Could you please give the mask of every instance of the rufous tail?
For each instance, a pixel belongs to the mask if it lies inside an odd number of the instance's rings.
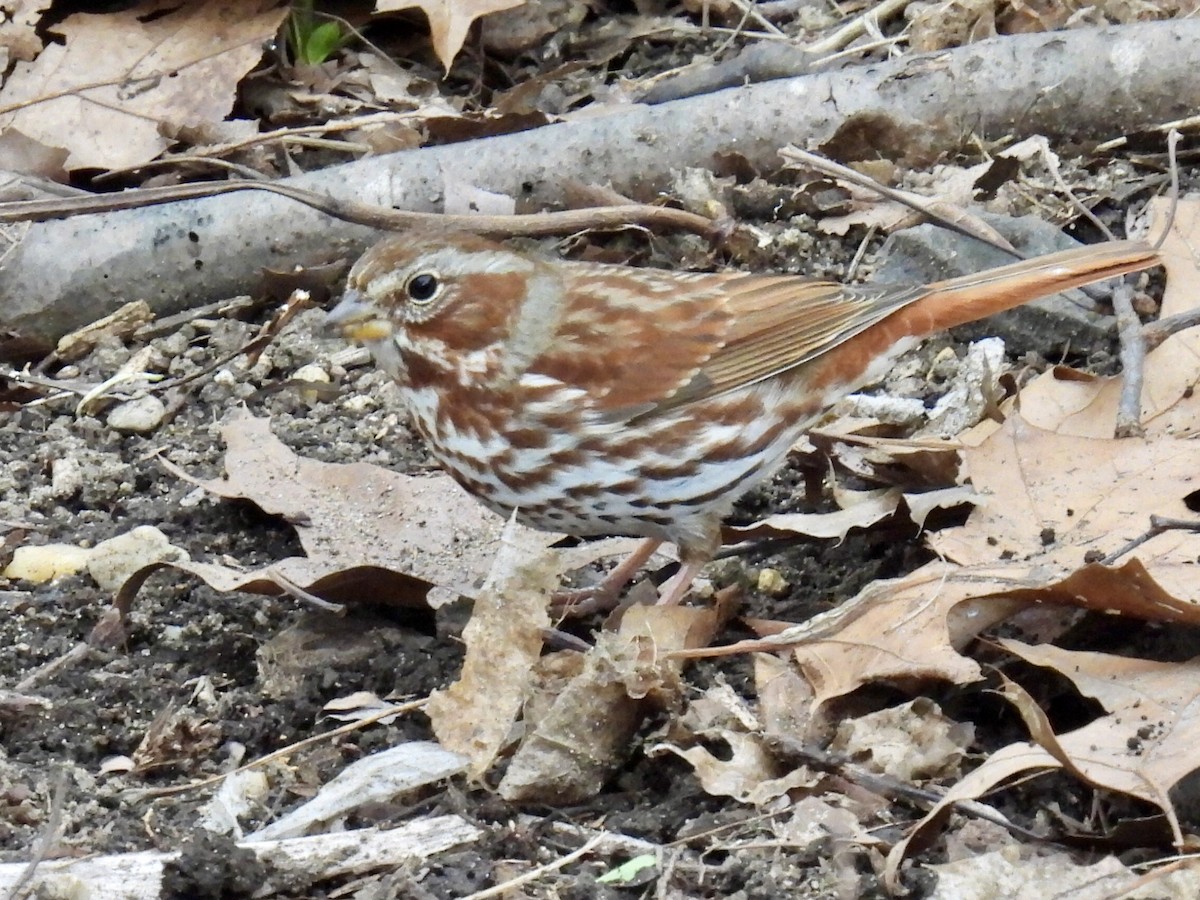
[[[874,362],[895,353],[897,347],[911,346],[913,341],[937,332],[986,317],[1049,294],[1158,265],[1161,254],[1144,242],[1119,241],[1079,248],[927,285],[918,298],[843,343],[836,352],[814,362],[807,381],[815,389],[836,385],[857,387]]]
[[[1153,267],[1162,263],[1159,251],[1146,243],[1134,241],[1113,241],[1055,253],[968,275],[928,284],[928,294],[888,318],[888,325],[914,335],[924,335],[974,321],[1023,304],[1031,300],[1106,279]]]

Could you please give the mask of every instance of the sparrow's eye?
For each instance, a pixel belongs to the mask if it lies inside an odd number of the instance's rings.
[[[415,303],[427,303],[435,298],[441,289],[441,283],[437,275],[431,272],[420,272],[410,277],[405,284],[405,290],[409,298]]]

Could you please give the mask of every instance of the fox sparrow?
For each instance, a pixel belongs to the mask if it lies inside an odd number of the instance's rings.
[[[899,353],[930,333],[991,315],[1037,297],[1154,266],[1159,253],[1143,243],[1120,241],[1075,249],[927,285],[847,285],[792,276],[688,273],[541,259],[467,233],[387,236],[354,264],[343,301],[329,314],[329,327],[369,347],[378,365],[399,382],[414,423],[444,468],[487,507],[533,527],[579,535],[621,534],[648,538],[606,581],[610,590],[629,580],[663,540],[677,544],[683,566],[661,591],[660,603],[677,603],[719,544],[719,524],[739,496],[781,464],[789,448],[822,409],[882,372]]]

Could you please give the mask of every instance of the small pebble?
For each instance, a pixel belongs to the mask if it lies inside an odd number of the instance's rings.
[[[316,383],[330,383],[330,376],[320,364],[311,363],[298,369],[294,374],[294,380]]]
[[[164,562],[175,562],[189,559],[187,552],[172,545],[165,534],[153,526],[138,526],[130,531],[99,543],[87,560],[88,572],[104,590],[118,590],[132,574],[150,564]]]
[[[83,483],[83,475],[82,468],[78,460],[73,457],[63,457],[53,460],[51,466],[51,495],[59,500],[70,498],[79,492]]]
[[[151,433],[161,425],[166,412],[164,404],[155,395],[148,395],[119,404],[108,414],[107,423],[110,428],[122,433],[145,434]]]
[[[780,596],[791,586],[776,569],[764,568],[758,573],[757,584],[757,590],[771,596]]]
[[[354,415],[362,415],[372,411],[378,407],[378,403],[373,396],[366,394],[355,394],[350,396],[344,401],[343,406],[345,411]]]

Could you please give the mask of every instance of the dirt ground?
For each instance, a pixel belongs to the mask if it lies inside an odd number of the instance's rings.
[[[430,613],[367,596],[337,617],[291,597],[219,592],[180,572],[164,569],[140,589],[119,646],[104,648],[87,643],[114,598],[84,572],[43,584],[0,579],[0,686],[26,699],[0,703],[0,863],[28,860],[44,834],[55,833],[50,858],[147,850],[185,851],[164,882],[163,898],[256,897],[265,876],[196,822],[213,788],[149,797],[142,793],[213,776],[335,726],[321,715],[324,704],[357,691],[418,698],[455,680],[462,664],[461,633],[471,610],[462,602]],[[0,411],[0,568],[20,544],[90,545],[150,524],[197,560],[226,560],[251,569],[302,552],[293,528],[248,503],[215,499],[163,469],[161,457],[199,478],[220,478],[224,453],[218,427],[235,407],[270,417],[274,433],[295,453],[328,462],[366,461],[413,473],[433,466],[421,443],[407,428],[394,387],[369,365],[342,370],[329,361],[344,345],[320,335],[321,310],[311,310],[292,322],[252,368],[239,358],[198,379],[177,408],[147,434],[119,432],[108,423],[109,406],[77,415],[75,396],[32,405],[14,392]],[[388,826],[435,812],[459,814],[482,829],[484,838],[398,871],[320,881],[276,877],[272,898],[460,898],[576,850],[582,841],[557,826],[600,828],[668,847],[668,870],[618,887],[596,881],[630,854],[592,855],[565,873],[549,873],[514,897],[882,898],[878,847],[812,843],[800,852],[773,839],[761,811],[704,791],[690,766],[675,757],[647,753],[664,726],[665,715],[643,722],[620,771],[588,802],[564,808],[508,804],[485,785],[455,779],[397,802],[361,810],[343,827]],[[880,578],[904,575],[932,557],[913,528],[880,528],[836,540],[768,546],[717,565],[716,583],[743,585],[743,615],[802,622]],[[994,806],[1020,827],[1075,836],[1065,843],[1081,865],[1116,853],[1128,865],[1167,852],[1157,811],[1055,775],[1036,779],[991,798]],[[297,806],[351,762],[401,742],[433,739],[427,720],[418,713],[305,746],[289,756],[270,794],[241,824],[249,831]],[[973,760],[1024,735],[1020,722],[987,683],[969,688],[931,684],[866,689],[843,702],[845,715],[922,694],[976,729]],[[170,378],[198,372],[247,342],[273,309],[263,302],[230,316],[209,315],[151,339],[153,369]],[[1200,634],[1186,627],[1163,628],[1083,615],[1063,644],[1170,659],[1196,656]],[[707,258],[695,239],[622,234],[593,237],[571,250],[644,264],[677,265]],[[801,460],[743,499],[734,520],[748,523],[770,512],[827,509],[828,498],[805,490],[810,472]],[[1042,367],[1061,360],[1111,371],[1116,343],[1107,338],[1092,345],[1008,344],[1015,367]],[[997,826],[961,815],[948,834],[916,855],[917,863],[944,862],[970,847],[1017,847]],[[807,272],[839,275],[856,250],[862,231],[843,242],[818,233],[813,219],[800,214],[787,226],[804,235]],[[55,378],[95,384],[111,376],[145,342],[108,340],[81,359],[52,370]],[[688,667],[688,688],[696,694],[722,681],[753,700],[750,660],[737,656]],[[928,808],[922,800],[880,800],[869,830],[885,845]],[[769,208],[792,187],[766,179],[736,188],[735,211]],[[164,718],[175,723],[148,769],[110,768],[113,758],[131,757]],[[1089,711],[1053,705],[1063,686],[1043,675],[1040,698],[1064,726]],[[335,376],[328,392],[295,383],[296,371],[319,362]],[[1194,785],[1176,790],[1184,830],[1200,825]],[[790,588],[770,596],[753,587],[763,567],[777,570]],[[927,362],[946,346],[963,355],[964,342],[942,337],[920,351]],[[919,896],[934,889],[936,878],[917,868],[908,882]],[[934,381],[906,389],[932,403],[942,386]],[[588,618],[569,627],[586,641],[600,623]],[[1099,211],[1119,223],[1125,209],[1110,203]],[[736,620],[721,641],[752,633]],[[930,519],[930,528],[961,520],[950,512]],[[871,240],[864,266],[869,271],[881,241]],[[1037,857],[1042,846],[1024,841],[1019,853]],[[72,479],[56,479],[66,460],[77,470]],[[861,799],[862,789],[843,780],[844,795]],[[774,268],[796,271],[795,259],[780,257]],[[1108,834],[1099,822],[1130,823]]]

